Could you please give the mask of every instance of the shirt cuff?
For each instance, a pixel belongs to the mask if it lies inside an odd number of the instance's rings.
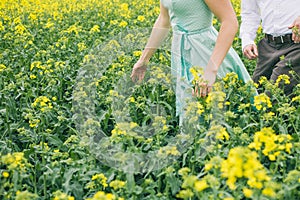
[[[248,39],[249,38],[245,38],[243,39],[242,37],[242,50],[244,50],[244,49],[247,45],[254,44],[255,44],[254,40]]]

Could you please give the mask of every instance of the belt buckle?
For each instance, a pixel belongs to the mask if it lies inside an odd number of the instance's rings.
[[[280,36],[279,36],[282,44],[283,42],[284,44],[284,40],[283,37],[285,36],[282,35]]]

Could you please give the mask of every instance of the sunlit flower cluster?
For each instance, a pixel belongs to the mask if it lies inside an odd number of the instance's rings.
[[[290,154],[291,153],[291,149],[293,146],[291,142],[292,137],[291,136],[287,134],[283,134],[277,135],[273,129],[269,127],[270,128],[264,128],[260,131],[255,133],[253,142],[249,144],[249,148],[257,150],[261,150],[264,155],[268,156],[269,160],[274,161],[278,158],[277,157],[281,155],[283,151],[284,151]]]
[[[226,76],[222,79],[225,83],[225,86],[223,87],[227,88],[231,86],[233,86],[239,81],[238,79],[238,75],[235,73],[231,73],[233,72],[226,74]]]
[[[97,192],[92,196],[94,197],[88,198],[86,199],[89,200],[115,200],[118,198],[114,197],[116,196],[110,193],[106,193],[102,191],[99,191]]]
[[[126,182],[119,180],[114,180],[110,182],[109,185],[109,186],[115,190],[117,190],[123,188],[126,184]]]
[[[95,188],[99,185],[102,187],[100,188],[106,189],[104,188],[108,187],[107,178],[103,173],[98,173],[100,174],[96,174],[92,176],[91,181],[92,182],[89,182],[86,186],[86,188],[94,189]]]
[[[25,157],[23,152],[14,152],[13,154],[9,153],[5,155],[1,156],[1,163],[5,165],[7,165],[7,169],[12,170],[16,170],[25,171],[27,166],[28,168],[30,165]],[[3,176],[5,175],[4,173]],[[7,177],[7,174],[6,175]]]
[[[270,108],[272,107],[272,103],[269,97],[264,93],[263,93],[259,94],[260,95],[254,97],[254,106],[255,106],[257,110],[262,110],[264,111],[268,109],[266,108]]]
[[[290,84],[290,77],[288,75],[284,74],[283,75],[279,75],[275,83],[276,86],[280,86],[278,85],[282,82],[285,84]]]
[[[60,191],[56,191],[55,193],[54,191],[54,199],[52,200],[75,200],[75,198],[74,197],[64,193]]]
[[[51,100],[47,97],[45,96],[41,96],[37,98],[36,98],[34,102],[32,103],[32,107],[35,108],[41,108],[39,109],[43,112],[47,110],[48,109],[52,109],[53,107]],[[55,98],[54,99],[55,101]]]
[[[226,95],[224,92],[220,91],[215,91],[210,93],[209,93],[206,100],[207,106],[208,108],[212,108],[223,109],[224,107]]]
[[[212,125],[208,131],[207,135],[210,136],[210,135],[214,135],[216,139],[221,140],[229,140],[230,138],[230,137],[227,131],[226,132],[226,128],[220,125],[213,125],[213,127]]]
[[[176,146],[168,146],[160,148],[158,152],[158,156],[163,157],[171,155],[176,156],[180,155],[180,152],[178,151]]]
[[[264,167],[259,161],[257,153],[245,147],[235,147],[229,151],[228,158],[222,161],[221,166],[222,177],[228,178],[226,182],[229,188],[233,191],[236,187],[236,182],[238,179],[245,178],[247,179],[247,183],[251,188],[255,188],[259,189],[263,188],[264,181],[268,181],[271,179]]]

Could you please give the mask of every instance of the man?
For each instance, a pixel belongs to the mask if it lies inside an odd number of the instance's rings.
[[[290,77],[290,84],[285,85],[284,90],[285,94],[288,95],[292,94],[293,87],[299,83],[300,77],[300,6],[300,0],[242,0],[241,9],[241,15],[242,21],[240,29],[240,36],[242,40],[242,44],[243,54],[249,59],[254,59],[258,58],[257,65],[252,77],[256,84],[263,75],[269,80],[276,81],[279,76],[285,74]],[[256,33],[261,23],[264,35],[264,39],[260,40],[257,46],[254,41],[256,37]],[[297,75],[293,76],[289,73],[291,70],[295,71]]]

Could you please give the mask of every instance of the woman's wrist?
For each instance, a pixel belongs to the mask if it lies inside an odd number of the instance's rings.
[[[218,68],[218,66],[214,61],[210,60],[209,61],[207,65],[206,70],[207,71],[211,73],[217,74],[219,66]]]
[[[149,62],[149,60],[148,59],[144,59],[140,58],[138,61],[139,63],[143,65],[147,65]]]

